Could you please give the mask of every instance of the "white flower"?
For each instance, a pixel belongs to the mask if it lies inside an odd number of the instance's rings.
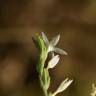
[[[62,91],[66,90],[69,85],[73,82],[73,80],[69,80],[68,78],[66,79],[62,82],[58,88],[53,94],[52,96],[56,96],[57,94],[62,92]]]
[[[91,96],[96,96],[96,88],[95,84],[92,84],[92,91]]]
[[[53,57],[48,63],[47,69],[52,68],[54,68],[56,66],[60,59],[59,55],[57,55]]]
[[[48,52],[55,52],[60,54],[67,55],[67,52],[59,48],[55,47],[59,41],[60,37],[60,35],[58,35],[55,37],[49,42],[49,41],[47,37],[44,33],[45,32],[40,33],[42,34],[42,37],[48,49],[47,48]]]

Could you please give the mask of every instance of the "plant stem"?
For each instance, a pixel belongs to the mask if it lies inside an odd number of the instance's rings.
[[[45,88],[43,83],[41,77],[39,77],[41,87],[43,91],[44,95],[44,96],[48,96],[48,92],[47,92],[46,88]]]
[[[43,81],[41,77],[42,77],[42,73],[43,72],[39,73],[39,76],[40,84],[44,94],[44,96],[50,96],[48,94],[48,90],[46,89]],[[40,64],[43,65],[41,70],[43,71],[43,70],[45,63],[46,60],[48,56],[48,52],[46,52],[45,56],[41,56],[45,54],[41,54],[40,57],[44,57],[42,59],[38,58],[40,59]]]

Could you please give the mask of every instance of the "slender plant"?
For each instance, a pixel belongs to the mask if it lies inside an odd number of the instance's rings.
[[[48,38],[47,37],[44,33],[43,31],[41,34],[42,35],[36,35],[36,38],[33,38],[33,40],[39,52],[39,57],[38,61],[37,68],[36,67],[38,74],[39,78],[41,87],[43,91],[44,95],[45,96],[55,96],[59,93],[60,93],[66,89],[72,82],[74,80],[71,80],[68,78],[63,81],[59,86],[56,91],[52,93],[52,92],[48,90],[50,86],[50,82],[51,78],[49,74],[49,70],[55,67],[59,61],[60,60],[60,56],[59,55],[55,55],[55,53],[61,54],[63,55],[67,55],[67,52],[61,49],[56,47],[57,43],[59,42],[60,36],[61,35],[58,35],[55,37],[49,42]],[[46,58],[47,59],[49,55],[48,55],[50,52],[52,57],[51,60],[48,61],[47,66],[47,67],[45,66],[46,62]]]

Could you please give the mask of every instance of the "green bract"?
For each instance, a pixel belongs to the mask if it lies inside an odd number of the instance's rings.
[[[33,39],[36,46],[39,52],[39,58],[37,66],[37,71],[41,74],[42,74],[45,61],[47,57],[47,50],[43,40],[41,37],[42,36],[36,35],[36,37],[37,38]]]

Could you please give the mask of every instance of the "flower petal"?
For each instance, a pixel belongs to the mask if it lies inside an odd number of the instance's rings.
[[[69,80],[68,78],[64,80],[60,85],[58,89],[59,92],[61,92],[65,90],[73,81],[74,80]]]
[[[67,55],[68,53],[62,49],[58,48],[54,48],[54,52],[64,55]]]
[[[56,66],[60,59],[59,55],[57,55],[53,57],[48,63],[47,69],[52,68],[54,68]]]
[[[50,45],[55,46],[56,46],[59,41],[60,37],[60,35],[57,35],[57,36],[53,38],[50,42]]]
[[[47,37],[44,32],[41,32],[42,37],[44,41],[47,46],[49,45],[49,41]]]

